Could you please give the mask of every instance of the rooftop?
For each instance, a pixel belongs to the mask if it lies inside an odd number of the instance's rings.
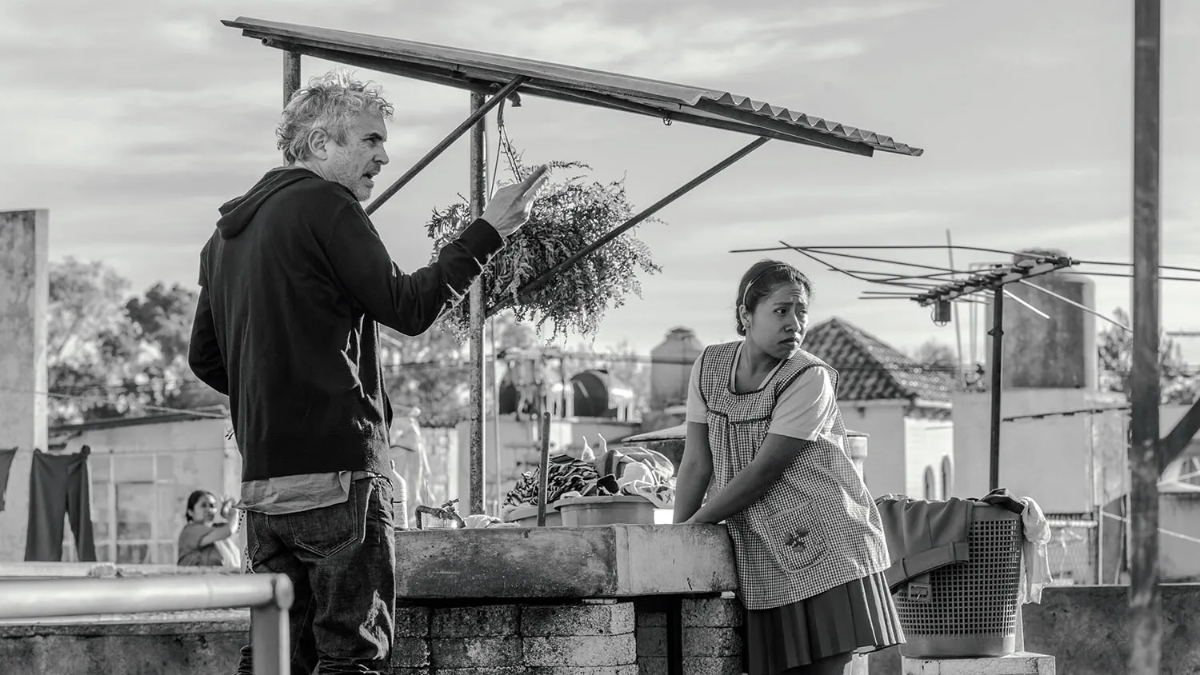
[[[885,342],[845,320],[834,317],[811,328],[805,338],[804,348],[840,372],[839,401],[891,400],[919,400],[923,402],[950,403],[954,379],[946,373],[926,368]]]

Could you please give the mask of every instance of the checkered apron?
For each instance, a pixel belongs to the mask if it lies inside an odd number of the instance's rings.
[[[879,514],[871,497],[844,448],[845,426],[837,408],[815,441],[808,443],[760,500],[726,521],[734,546],[742,601],[749,610],[763,610],[799,602],[848,582],[886,570],[890,565]],[[831,367],[803,350],[782,364],[759,390],[738,395],[731,390],[731,373],[739,342],[707,347],[701,356],[700,389],[708,409],[707,418],[714,470],[712,494],[724,487],[752,461],[766,438],[778,396],[808,368],[827,368],[836,387],[838,375]]]

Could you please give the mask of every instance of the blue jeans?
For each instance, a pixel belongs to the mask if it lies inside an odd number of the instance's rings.
[[[289,613],[292,675],[330,675],[342,673],[379,674],[390,672],[388,661],[393,640],[395,604],[395,536],[390,482],[382,477],[352,481],[346,503],[292,514],[270,515],[249,511],[247,522],[247,549],[253,572],[287,574],[294,587],[295,599]],[[252,644],[242,648],[238,675],[252,675]]]

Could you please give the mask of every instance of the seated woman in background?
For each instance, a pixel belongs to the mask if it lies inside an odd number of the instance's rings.
[[[233,540],[239,526],[239,516],[233,510],[233,500],[227,498],[218,509],[216,495],[204,490],[196,490],[187,499],[186,517],[188,521],[179,535],[177,566],[187,566],[240,567],[240,554]],[[225,520],[224,524],[214,524],[218,512]]]

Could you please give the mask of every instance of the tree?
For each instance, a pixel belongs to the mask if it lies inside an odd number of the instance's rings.
[[[225,399],[194,379],[185,360],[197,294],[177,284],[169,288],[158,282],[143,295],[126,298],[130,282],[99,260],[85,263],[69,257],[62,262],[51,263],[49,271],[48,352],[49,417],[52,425],[141,414],[159,408],[182,409],[225,403]]]
[[[51,423],[77,422],[89,419],[121,416],[129,410],[121,392],[124,379],[123,366],[133,359],[137,351],[137,342],[122,306],[129,282],[112,269],[99,262],[82,263],[69,256],[62,263],[51,263],[49,270],[49,297],[47,339],[48,386],[50,391],[49,414]]]
[[[465,350],[443,323],[439,323],[421,335],[413,337],[402,335],[386,327],[380,326],[381,334],[385,336],[381,349],[388,393],[394,408],[419,408],[417,419],[422,426],[437,427],[450,427],[468,417],[469,389],[469,370]]]
[[[1130,395],[1130,375],[1132,367],[1132,333],[1112,325],[1101,331],[1098,339],[1099,378],[1102,389]],[[1200,383],[1195,374],[1191,373],[1178,345],[1173,339],[1160,333],[1159,359],[1161,403],[1172,404],[1188,404],[1195,400],[1200,389]],[[1131,326],[1130,316],[1122,309],[1118,307],[1113,314],[1114,321],[1124,326]]]
[[[959,365],[957,355],[953,347],[934,338],[931,338],[912,351],[911,358],[921,366],[942,371],[953,372],[957,371]]]

